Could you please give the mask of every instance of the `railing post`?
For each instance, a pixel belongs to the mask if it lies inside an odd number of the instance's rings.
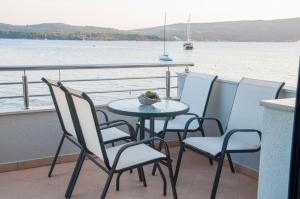
[[[60,82],[61,80],[61,70],[59,68],[58,73],[59,78],[58,78]]]
[[[170,99],[170,94],[171,80],[171,74],[168,66],[168,70],[166,72],[166,98],[169,99]]]
[[[24,69],[24,75],[22,76],[23,90],[24,105],[25,109],[29,109],[29,99],[28,86],[28,82],[26,72]]]
[[[185,71],[185,73],[189,73],[189,68],[190,67],[186,66]]]

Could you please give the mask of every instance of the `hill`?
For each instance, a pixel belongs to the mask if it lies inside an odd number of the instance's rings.
[[[277,42],[300,41],[300,17],[296,18],[273,20],[266,20],[244,21],[221,22],[207,23],[191,23],[191,36],[192,40],[201,41],[225,41],[248,42]],[[182,23],[167,25],[167,36],[169,40],[186,40],[186,24]],[[150,35],[154,35],[160,37],[163,33],[163,27],[161,26],[156,27],[133,30],[133,32],[140,34]]]
[[[300,40],[300,17],[298,18],[271,20],[237,21],[206,23],[191,23],[191,39],[197,41],[222,41],[245,42],[291,42]],[[23,26],[0,23],[0,38],[45,39],[59,39],[80,40],[84,39],[89,40],[132,40],[143,41],[147,40],[156,41],[161,40],[163,33],[163,27],[161,26],[140,29],[128,31],[111,28],[107,28],[91,26],[76,26],[60,23],[47,23]],[[182,23],[167,25],[167,40],[186,40],[186,24]]]
[[[97,27],[93,26],[74,26],[66,24],[60,23],[47,23],[23,26],[19,25],[12,25],[8,24],[0,23],[0,38],[6,38],[15,39],[13,38],[22,39],[43,39],[45,38],[50,39],[79,40],[83,39],[90,40],[160,40],[160,38],[156,36],[148,35],[143,35],[138,33],[110,28]]]

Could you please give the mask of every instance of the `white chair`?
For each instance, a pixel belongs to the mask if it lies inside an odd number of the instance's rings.
[[[173,132],[177,133],[178,138],[181,142],[181,137],[180,133],[184,131],[185,125],[188,120],[194,117],[205,117],[206,111],[213,85],[217,78],[217,76],[213,75],[197,73],[189,73],[186,77],[181,96],[180,101],[185,103],[189,105],[189,112],[185,114],[177,116],[173,119],[168,117],[166,120],[155,120],[154,124],[154,131],[155,135],[160,137],[164,139],[167,132]],[[197,121],[193,121],[189,127],[189,132],[201,131],[202,136],[205,136],[204,130],[202,126],[202,123]],[[146,119],[145,124],[145,130],[150,133],[150,121]],[[154,176],[157,167],[154,167],[152,173]],[[211,165],[213,160],[210,160]],[[159,150],[161,147],[159,145]]]
[[[223,164],[224,158],[226,154],[235,153],[245,153],[256,152],[260,150],[260,143],[263,114],[263,108],[259,105],[260,101],[264,100],[277,98],[280,90],[283,87],[284,83],[242,78],[238,86],[230,116],[227,126],[226,131],[224,131],[220,121],[215,118],[208,118],[196,117],[192,118],[186,123],[185,130],[181,144],[175,173],[175,184],[177,180],[183,154],[186,148],[204,155],[218,162],[218,165],[212,191],[211,195],[211,199],[215,199]],[[202,122],[206,120],[213,120],[217,122],[221,136],[219,137],[187,137],[188,130],[191,123],[196,120]],[[233,170],[233,165],[231,165],[231,169]]]
[[[72,143],[78,147],[82,147],[78,144],[76,132],[72,120],[68,106],[67,100],[65,94],[59,87],[58,82],[46,78],[42,78],[42,81],[46,83],[49,88],[52,99],[58,116],[63,133],[53,160],[47,177],[51,177],[54,168],[62,146],[65,139],[69,140]],[[104,111],[98,110],[96,112],[100,112],[104,115],[105,123],[100,124],[102,131],[101,131],[103,138],[105,144],[110,144],[108,143],[114,144],[114,142],[122,140],[130,140],[132,136],[136,133],[129,127],[127,121],[120,120],[108,121],[108,116]],[[123,131],[119,130],[116,126],[120,126],[123,125],[127,125],[131,133],[131,136]]]
[[[173,119],[163,120],[155,120],[154,134],[159,135],[164,138],[166,132],[177,132],[179,140],[181,140],[180,132],[184,132],[185,125],[188,120],[193,117],[204,117],[205,115],[208,103],[212,88],[214,83],[218,76],[213,75],[197,73],[189,73],[186,77],[181,96],[180,101],[185,103],[189,105],[189,112],[185,114],[177,116]],[[199,124],[197,120],[196,122],[192,122],[189,128],[189,131],[196,131],[200,130],[203,135],[205,135],[201,124]],[[150,121],[146,119],[145,124],[146,129],[149,133],[150,125]]]
[[[174,198],[176,199],[177,197],[169,151],[166,143],[161,138],[153,138],[136,142],[133,140],[129,143],[109,148],[105,148],[102,133],[97,121],[97,115],[92,100],[84,93],[68,88],[61,86],[66,94],[73,121],[79,142],[82,146],[80,156],[78,160],[68,187],[65,197],[70,199],[82,166],[86,156],[95,155],[103,162],[94,161],[95,164],[105,172],[108,176],[104,189],[101,194],[100,198],[104,199],[106,195],[112,179],[113,175],[117,173],[119,174],[125,171],[137,168],[139,170],[144,174],[142,167],[149,164],[156,164],[158,167],[164,182],[164,195],[166,195],[166,180],[159,163],[167,165],[169,172],[170,180]],[[146,144],[154,141],[158,141],[163,144],[166,154],[164,154],[152,148]]]

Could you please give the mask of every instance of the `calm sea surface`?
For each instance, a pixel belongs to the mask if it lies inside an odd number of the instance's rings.
[[[255,43],[233,42],[194,42],[195,49],[191,51],[185,51],[182,47],[182,42],[167,42],[167,51],[174,61],[191,61],[195,63],[195,67],[190,68],[191,71],[216,74],[221,78],[238,80],[243,76],[261,79],[283,81],[287,82],[287,86],[295,87],[300,51],[300,43]],[[12,40],[0,39],[0,65],[14,65],[51,64],[55,65],[66,64],[87,64],[157,62],[159,56],[162,52],[162,42],[111,41],[62,41],[40,40]],[[154,75],[165,76],[165,69],[116,69],[114,70],[87,70],[65,71],[61,71],[61,79],[107,78],[120,77],[150,76]],[[163,87],[165,84],[163,80],[133,80],[129,81],[113,81],[97,82],[69,83],[68,85],[87,91],[101,91],[125,89],[148,88]],[[141,92],[127,92],[123,93],[97,94],[90,95],[97,101],[104,102],[118,98],[138,95]],[[27,72],[29,81],[35,81],[44,76],[49,78],[58,79],[58,71],[40,71],[38,72]],[[18,95],[22,95],[22,85],[0,86],[0,96]],[[0,72],[0,82],[11,82],[20,81],[22,76],[22,72]],[[20,98],[18,99],[4,99],[0,100],[0,107],[5,108],[22,107],[24,101]],[[49,93],[43,84],[35,84],[30,86],[30,94],[45,94]],[[48,97],[38,98],[34,97],[29,100],[32,107],[51,103]],[[171,69],[173,74],[184,71],[184,68]],[[176,80],[172,79],[172,85],[176,86]]]

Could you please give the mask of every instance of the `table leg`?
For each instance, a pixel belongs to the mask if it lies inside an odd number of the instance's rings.
[[[151,138],[154,137],[154,119],[152,116],[150,119],[150,130],[149,128],[150,132],[150,136]],[[154,147],[154,142],[155,141],[151,142],[151,145],[154,149],[155,145]]]
[[[141,117],[140,120],[140,140],[143,140],[145,137],[145,118]]]
[[[150,137],[154,137],[154,119],[152,116],[150,119],[150,130],[149,128],[150,132]]]
[[[144,140],[145,136],[145,118],[141,117],[140,120],[140,140]],[[145,186],[146,183],[146,181],[145,177],[144,172],[140,172],[143,171],[143,167],[141,167],[139,168],[138,169],[140,181],[142,180]]]

